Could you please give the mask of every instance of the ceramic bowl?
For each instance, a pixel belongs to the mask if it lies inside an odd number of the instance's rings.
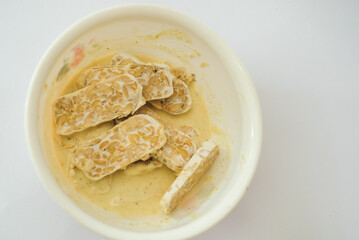
[[[68,29],[49,47],[36,68],[30,85],[26,106],[26,129],[28,144],[35,168],[45,188],[58,204],[74,218],[89,229],[102,235],[114,239],[182,239],[192,237],[210,228],[226,216],[238,203],[246,191],[254,175],[260,154],[262,135],[262,124],[260,107],[256,91],[251,79],[245,68],[234,52],[221,37],[202,23],[191,17],[170,9],[156,6],[137,5],[133,6],[119,6],[97,12],[77,22]],[[59,175],[52,170],[56,166],[47,155],[43,136],[46,130],[42,121],[44,107],[50,88],[63,87],[70,76],[96,58],[119,51],[134,54],[141,54],[158,57],[183,66],[197,75],[195,84],[207,104],[212,127],[212,135],[221,146],[221,155],[206,176],[207,181],[201,181],[171,216],[160,214],[145,217],[127,218],[112,214],[96,207],[73,191]]]

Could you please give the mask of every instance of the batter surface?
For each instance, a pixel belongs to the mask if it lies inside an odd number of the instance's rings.
[[[84,143],[89,140],[100,136],[104,133],[112,128],[116,124],[112,120],[101,124],[67,136],[62,136],[57,133],[54,116],[54,101],[60,97],[78,90],[82,87],[79,79],[87,69],[97,66],[106,66],[110,64],[113,55],[94,61],[65,82],[67,86],[61,89],[49,89],[48,98],[46,102],[44,116],[44,128],[50,130],[45,133],[46,145],[50,158],[58,164],[56,171],[64,176],[73,188],[84,197],[96,205],[104,209],[123,216],[143,216],[155,214],[160,212],[160,207],[159,202],[164,194],[176,177],[175,173],[164,165],[156,161],[149,161],[145,162],[139,161],[131,165],[124,170],[119,170],[112,174],[97,181],[90,180],[84,175],[82,171],[73,166],[71,159],[71,151],[76,144]],[[180,128],[184,126],[189,126],[198,130],[200,144],[204,141],[210,138],[210,125],[209,118],[206,106],[202,98],[196,89],[194,81],[188,85],[192,101],[191,109],[187,112],[179,115],[172,115],[148,105],[166,121],[174,127]],[[145,56],[134,56],[144,62],[156,62],[161,63],[161,61]]]

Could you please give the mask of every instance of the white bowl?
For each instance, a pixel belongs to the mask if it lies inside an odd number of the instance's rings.
[[[42,58],[35,71],[31,82],[26,105],[26,129],[28,144],[35,168],[45,188],[58,204],[83,225],[104,236],[115,239],[182,239],[192,237],[208,229],[225,217],[237,204],[249,186],[257,165],[260,152],[262,136],[262,126],[260,106],[255,88],[246,70],[231,48],[215,33],[205,25],[190,17],[170,9],[156,6],[137,5],[113,7],[93,14],[76,23],[67,30],[51,45]],[[44,84],[62,86],[55,80],[63,64],[63,59],[70,57],[74,64],[66,66],[72,71],[76,71],[97,56],[106,53],[106,39],[125,39],[120,50],[141,51],[146,49],[129,44],[135,38],[146,39],[147,50],[156,42],[156,53],[161,52],[157,49],[169,49],[182,57],[181,62],[197,74],[196,85],[200,88],[209,110],[210,118],[216,127],[213,128],[214,136],[220,143],[222,152],[221,159],[209,172],[214,178],[211,185],[205,184],[190,193],[194,196],[199,196],[192,210],[177,210],[169,220],[159,216],[140,218],[124,218],[110,214],[93,206],[67,188],[51,169],[53,164],[46,154],[44,146],[42,119],[44,101],[47,93]],[[75,46],[88,47],[84,58],[71,56],[71,51]],[[165,29],[177,29],[179,32],[163,33],[157,43],[155,33]],[[199,65],[203,62],[208,62],[209,66],[204,68]],[[120,49],[113,49],[109,51],[117,51]]]

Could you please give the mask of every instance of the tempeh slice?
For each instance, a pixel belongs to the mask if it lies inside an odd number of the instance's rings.
[[[140,160],[146,160],[149,158],[149,154],[161,148],[166,143],[166,137],[163,125],[148,115],[139,114],[131,117],[115,126],[100,137],[93,140],[85,145],[74,150],[73,157],[73,162],[89,179],[96,180],[100,179],[114,172],[119,169],[122,169],[134,162]]]
[[[86,70],[80,78],[80,86],[83,87],[102,81],[124,74],[128,74],[128,72],[125,68],[117,66],[112,66],[110,67],[93,67],[89,69]]]
[[[192,102],[191,96],[188,88],[186,84],[182,80],[178,79],[174,79],[173,82],[173,87],[174,93],[169,97],[164,99],[154,100],[149,102],[156,108],[167,112],[174,115],[178,115],[186,112],[191,108]]]
[[[193,155],[196,150],[196,146],[191,137],[180,131],[172,127],[167,126],[165,129],[165,133],[167,138],[165,145],[159,150],[157,152],[156,156],[159,161],[165,164],[169,168],[178,173],[182,170],[185,165]]]
[[[181,171],[184,166],[196,151],[196,145],[192,138],[186,134],[173,127],[162,119],[162,118],[147,106],[142,106],[136,113],[146,114],[156,119],[165,126],[165,132],[167,140],[164,146],[156,152],[152,154],[153,157],[163,163],[169,168],[176,172]]]
[[[171,96],[173,93],[173,88],[172,83],[175,77],[171,72],[169,66],[162,64],[155,63],[147,64],[149,63],[144,63],[133,57],[127,57],[120,54],[115,55],[111,62],[112,65],[117,66],[123,68],[127,70],[129,74],[135,76],[143,87],[143,95],[147,101],[166,98]]]
[[[116,118],[124,117],[134,112],[140,107],[145,104],[145,102],[142,96],[142,87],[133,75],[124,74],[89,86],[73,93],[60,97],[55,103],[55,119],[57,127],[57,132],[61,135],[68,135],[113,119]]]
[[[192,188],[208,170],[211,166],[219,154],[219,147],[213,140],[209,140],[204,142],[201,148],[200,147],[184,167],[183,169],[161,199],[160,204],[163,211],[167,214],[173,211],[181,200],[183,199],[184,195],[192,189]]]
[[[200,134],[198,130],[196,128],[189,126],[183,126],[179,127],[179,130],[187,135],[191,137],[191,138],[195,144],[197,148],[199,148],[201,144],[201,140],[199,134]]]

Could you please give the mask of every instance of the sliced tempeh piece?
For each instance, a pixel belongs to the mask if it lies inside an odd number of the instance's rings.
[[[83,87],[102,81],[124,74],[128,74],[128,73],[127,69],[117,66],[112,66],[110,67],[93,67],[89,69],[86,70],[80,78],[80,84],[79,82],[80,87]]]
[[[171,72],[169,66],[162,64],[153,63],[149,64],[144,63],[133,57],[127,57],[120,54],[115,55],[111,62],[112,65],[125,69],[131,74],[137,78],[140,83],[143,87],[143,95],[147,101],[159,99],[166,98],[172,95],[174,90],[173,89],[172,83],[175,77]]]
[[[140,107],[145,104],[145,102],[142,96],[142,87],[132,75],[126,74],[92,85],[67,95],[63,96],[56,100],[54,108],[55,108],[55,119],[57,127],[57,132],[61,135],[68,135],[113,119],[119,117],[124,117],[134,112]]]
[[[73,162],[78,168],[82,170],[87,177],[93,180],[97,180],[116,171],[116,170],[124,168],[135,161],[148,159],[150,153],[155,151],[162,147],[166,141],[166,137],[163,125],[148,115],[139,114],[131,117],[115,126],[100,137],[93,140],[85,145],[74,150],[73,157]]]
[[[166,126],[165,131],[166,137],[167,135],[167,140],[164,146],[159,150],[157,152],[155,156],[159,161],[164,163],[169,168],[178,173],[182,170],[185,165],[193,155],[196,150],[196,144],[192,141],[191,137],[180,131],[170,126]]]
[[[209,140],[204,142],[201,148],[199,148],[182,170],[170,187],[168,191],[165,193],[160,202],[161,207],[163,211],[167,214],[173,211],[178,204],[183,198],[185,194],[191,190],[192,188],[200,179],[207,171],[211,166],[217,157],[219,153],[219,148],[213,140]]]
[[[165,132],[167,140],[164,146],[160,149],[152,154],[153,157],[163,163],[169,168],[176,172],[178,172],[182,170],[184,166],[196,151],[196,145],[192,138],[186,134],[173,127],[162,119],[162,118],[147,106],[142,106],[136,113],[146,114],[154,118],[158,121],[163,124],[165,128]]]
[[[189,126],[182,126],[178,128],[180,129],[179,130],[187,135],[191,137],[191,138],[194,142],[197,148],[199,148],[201,144],[201,140],[199,134],[200,134],[198,130],[196,128]]]
[[[173,88],[174,92],[170,97],[163,99],[150,101],[150,102],[155,108],[166,111],[167,112],[174,115],[178,115],[186,112],[191,108],[192,102],[189,90],[186,84],[182,80],[178,79],[174,79],[173,82]]]

